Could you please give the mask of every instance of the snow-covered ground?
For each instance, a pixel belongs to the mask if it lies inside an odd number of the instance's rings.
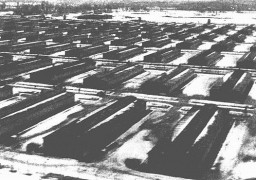
[[[236,63],[238,60],[238,59],[242,57],[242,53],[241,55],[228,54],[224,54],[223,52],[224,57],[219,61],[217,62],[215,66],[222,67],[236,67]]]
[[[239,44],[235,46],[233,51],[236,52],[249,52],[250,51],[250,47],[254,44]]]
[[[217,44],[214,42],[202,42],[204,43],[197,48],[199,50],[206,50],[210,49],[212,45]]]
[[[199,51],[196,51],[192,52],[186,52],[182,54],[183,55],[174,60],[168,63],[168,64],[177,65],[182,64],[186,64],[188,63],[188,59],[193,56],[197,54],[198,52]]]
[[[13,13],[13,11],[3,11],[1,12],[0,10],[0,16],[12,15]]]
[[[113,19],[111,20],[118,21],[127,21],[141,17],[142,20],[157,22],[167,22],[188,23],[192,22],[197,23],[207,23],[208,19],[210,19],[212,23],[219,24],[228,24],[232,23],[237,24],[256,24],[256,11],[245,11],[238,13],[234,11],[220,12],[215,13],[209,12],[203,12],[203,13],[195,11],[172,10],[166,10],[162,11],[152,11],[145,13],[135,13],[131,11],[121,11],[110,13],[109,14],[113,15]],[[66,16],[67,19],[77,19],[75,18],[81,14],[82,13],[71,13]],[[47,15],[47,17],[58,19],[63,19],[63,16],[59,16],[55,17],[50,15]]]
[[[194,96],[205,96],[203,97],[209,96],[209,91],[212,83],[216,81],[219,78],[223,76],[215,75],[203,74],[199,74],[199,75],[188,84],[187,84],[183,90],[183,94],[187,96],[193,97]]]
[[[158,22],[167,22],[188,23],[192,22],[197,23],[207,23],[208,19],[210,19],[212,23],[219,24],[228,24],[232,23],[237,24],[256,24],[256,12],[254,11],[247,11],[239,13],[230,11],[231,12],[216,12],[218,13],[206,12],[202,13],[195,11],[170,10],[165,10],[167,11],[152,11],[147,14],[139,14],[131,12],[116,12],[110,13],[114,16],[113,20],[130,20],[130,18],[125,18],[125,16],[127,16],[135,18],[141,17],[142,20]]]

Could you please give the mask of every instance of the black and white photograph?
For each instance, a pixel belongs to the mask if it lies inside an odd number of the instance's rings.
[[[223,180],[256,180],[256,0],[0,0],[0,180]]]

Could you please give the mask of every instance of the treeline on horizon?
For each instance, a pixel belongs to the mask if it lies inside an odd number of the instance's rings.
[[[253,4],[245,4],[228,2],[224,2],[220,0],[221,1],[206,1],[180,2],[180,3],[169,1],[151,1],[131,2],[133,3],[125,2],[119,2],[97,3],[85,3],[77,5],[72,5],[67,3],[57,4],[55,5],[51,3],[44,1],[40,4],[35,5],[23,4],[14,9],[14,14],[21,15],[45,14],[53,13],[60,14],[72,13],[81,12],[85,13],[88,12],[103,13],[112,12],[112,10],[121,9],[127,11],[150,11],[153,7],[153,9],[164,10],[169,9],[186,10],[190,10],[203,12],[208,11],[241,11],[256,10],[256,2]]]
[[[226,2],[220,0],[218,1],[211,1],[185,2],[175,5],[176,9],[181,10],[188,10],[201,11],[199,12],[206,11],[252,11],[256,10],[256,1],[253,3],[234,2],[233,1],[227,2]]]

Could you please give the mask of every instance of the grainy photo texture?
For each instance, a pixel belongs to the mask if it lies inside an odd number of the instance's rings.
[[[167,180],[180,180],[184,179],[207,180],[256,180],[256,43],[256,0],[81,0],[0,0],[0,180],[7,180]]]

